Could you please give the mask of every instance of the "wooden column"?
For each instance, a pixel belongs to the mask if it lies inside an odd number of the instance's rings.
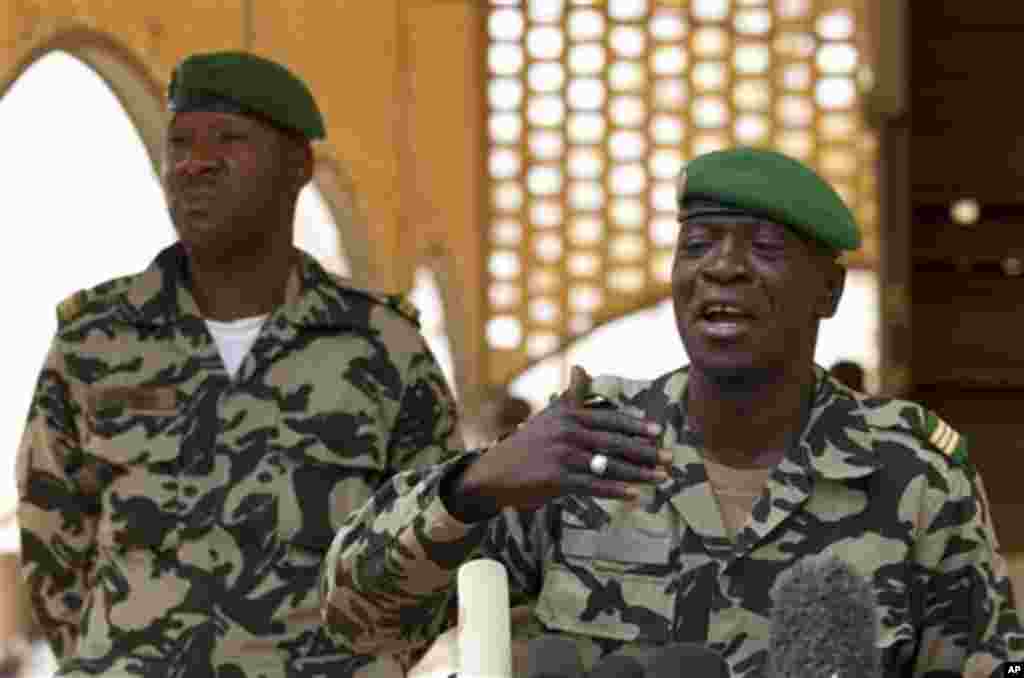
[[[913,0],[909,6],[909,120],[905,144],[898,130],[890,130],[889,173],[907,171],[910,229],[903,233],[893,224],[894,243],[907,238],[911,334],[908,345],[910,376],[909,396],[931,407],[969,439],[971,459],[984,476],[999,537],[1005,551],[1024,551],[1024,522],[1019,518],[1024,505],[1019,483],[1024,474],[1024,318],[1018,309],[1024,296],[1024,144],[1018,105],[1013,103],[1012,59],[1024,39],[1024,6],[1017,3],[971,3],[969,11],[957,0]],[[901,209],[901,198],[892,197],[892,210]],[[890,270],[898,272],[904,264],[893,262]],[[904,148],[907,152],[905,168],[901,156]]]

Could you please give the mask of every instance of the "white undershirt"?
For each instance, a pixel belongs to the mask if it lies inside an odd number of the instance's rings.
[[[268,316],[264,315],[225,322],[205,319],[207,326],[216,343],[223,362],[229,374],[233,378],[245,357],[249,352]]]

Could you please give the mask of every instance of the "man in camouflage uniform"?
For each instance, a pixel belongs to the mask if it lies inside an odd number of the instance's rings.
[[[332,545],[324,571],[325,621],[339,640],[359,652],[393,651],[427,642],[440,626],[459,565],[479,555],[500,560],[508,568],[513,600],[535,600],[535,615],[545,629],[575,640],[586,669],[614,651],[650,659],[658,647],[677,642],[702,643],[724,656],[734,676],[759,676],[767,661],[773,583],[796,562],[811,554],[834,554],[871,582],[878,601],[879,647],[887,676],[991,676],[1001,661],[1024,658],[1024,639],[980,483],[958,434],[916,403],[869,397],[840,385],[812,362],[818,323],[834,313],[846,278],[837,253],[859,246],[859,229],[838,195],[806,166],[774,152],[734,149],[701,156],[687,166],[679,190],[681,228],[673,272],[673,293],[678,329],[692,363],[652,381],[588,376],[576,367],[568,392],[512,435],[481,454],[470,453],[441,465],[431,475],[398,475],[347,521]]]
[[[34,610],[58,657],[62,676],[333,676],[402,675],[394,659],[355,655],[329,639],[320,624],[318,574],[331,539],[347,514],[397,471],[435,464],[460,448],[450,390],[408,312],[398,299],[359,290],[323,270],[312,258],[294,248],[292,227],[296,198],[312,173],[311,140],[325,136],[321,116],[305,85],[279,64],[240,52],[194,55],[177,67],[170,89],[171,111],[163,168],[164,191],[180,241],[159,254],[148,270],[76,294],[59,307],[59,327],[37,386],[18,460],[23,567]]]

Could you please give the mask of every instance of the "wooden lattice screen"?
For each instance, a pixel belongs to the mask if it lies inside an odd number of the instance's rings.
[[[874,266],[878,249],[873,135],[860,117],[860,0],[606,0],[492,0],[488,16],[490,222],[487,231],[489,380],[499,384],[601,323],[667,296],[676,225],[674,181],[683,163],[700,153],[736,144],[769,146],[807,161],[833,183],[855,211],[866,234],[865,246],[849,260],[852,265]]]

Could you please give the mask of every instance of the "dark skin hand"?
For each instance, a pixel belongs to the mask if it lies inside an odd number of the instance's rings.
[[[666,479],[672,463],[671,452],[656,447],[662,426],[614,410],[588,408],[583,404],[590,393],[590,378],[582,368],[574,366],[568,391],[511,435],[477,459],[451,484],[444,501],[452,515],[467,523],[489,518],[504,508],[533,509],[564,495],[575,494],[632,501],[640,498],[642,486],[660,483]],[[590,471],[589,465],[594,454],[606,454],[609,459],[606,473],[601,478]]]

